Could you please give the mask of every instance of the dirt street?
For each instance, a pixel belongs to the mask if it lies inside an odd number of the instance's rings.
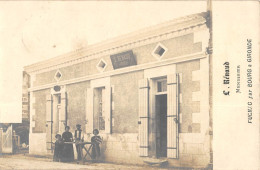
[[[17,154],[19,155],[4,155],[0,156],[0,170],[11,169],[49,169],[47,170],[54,169],[71,169],[75,170],[80,169],[84,170],[87,169],[95,170],[100,169],[112,169],[110,170],[117,169],[133,169],[131,170],[140,169],[160,169],[157,167],[141,166],[127,165],[123,165],[104,163],[92,163],[86,162],[84,165],[75,163],[66,163],[54,162],[49,158],[39,157],[35,157],[27,155],[21,154]]]

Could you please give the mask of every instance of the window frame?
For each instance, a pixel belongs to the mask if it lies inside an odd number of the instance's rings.
[[[156,90],[155,95],[158,95],[167,94],[167,78],[165,77],[158,79],[155,80],[156,84],[155,82],[155,88]],[[164,82],[162,81],[166,81],[166,91],[164,91],[158,92],[158,82]]]

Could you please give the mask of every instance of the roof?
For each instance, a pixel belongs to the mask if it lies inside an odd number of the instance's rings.
[[[205,27],[207,22],[207,12],[202,12],[175,19],[156,25],[149,27],[130,33],[119,36],[96,44],[90,45],[84,48],[67,53],[53,58],[30,65],[24,67],[24,70],[28,73],[38,72],[42,72],[47,69],[55,69],[78,63],[98,57],[105,55],[109,55],[113,54],[147,44],[154,42],[159,40],[168,39],[172,37],[180,36],[180,33],[190,32],[195,30],[195,28]]]

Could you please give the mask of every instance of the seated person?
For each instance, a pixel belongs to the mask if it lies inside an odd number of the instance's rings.
[[[56,139],[54,153],[53,157],[53,161],[58,162],[60,162],[62,154],[63,146],[63,144],[62,139],[60,134],[57,134],[55,137]]]
[[[94,129],[93,132],[94,135],[91,139],[92,145],[93,143],[92,152],[92,159],[96,160],[100,155],[100,146],[99,146],[102,142],[102,140],[100,136],[98,135],[99,133],[98,129]]]

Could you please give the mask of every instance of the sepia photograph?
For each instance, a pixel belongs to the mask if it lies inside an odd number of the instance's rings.
[[[259,152],[259,1],[252,1],[248,3],[241,1],[232,6],[230,1],[223,2],[208,0],[195,1],[20,1],[0,1],[0,83],[0,169],[177,169],[219,170],[226,169],[259,169]],[[244,25],[252,28],[251,24],[257,25],[253,35],[247,34],[242,48],[237,47],[231,42],[240,43],[234,34],[240,34],[238,26],[245,32]],[[245,11],[252,11],[250,25],[245,23],[246,18],[240,17],[234,18],[236,10],[242,9],[243,4],[245,9],[241,13],[244,17]],[[234,48],[244,56],[247,66],[235,63],[241,60],[230,55],[228,50]],[[247,101],[245,106],[237,103],[229,104],[239,98],[247,100],[249,94],[252,100]],[[238,22],[242,25],[231,24],[229,17]],[[225,109],[231,107],[239,111]],[[244,48],[244,52],[238,51]],[[237,114],[231,117],[232,113]],[[247,97],[243,97],[245,92]]]

